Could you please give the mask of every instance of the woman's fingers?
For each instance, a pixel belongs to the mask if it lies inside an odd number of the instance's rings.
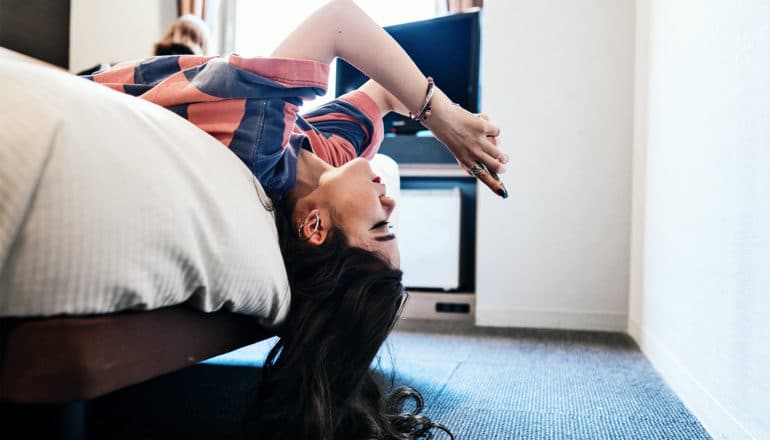
[[[477,156],[482,162],[494,171],[498,173],[505,173],[505,168],[503,164],[507,162],[507,156],[505,156],[493,141],[486,137],[481,143],[481,153]]]
[[[496,173],[501,174],[505,172],[505,167],[500,159],[502,154],[496,146],[485,139],[482,144],[481,151],[476,157],[471,159],[475,162],[481,162],[492,171]]]
[[[476,162],[467,167],[468,172],[473,176],[477,178],[494,192],[504,198],[508,198],[508,193],[504,184],[494,172],[480,162]]]
[[[476,116],[486,122],[483,132],[490,144],[496,148],[486,148],[484,150],[503,164],[508,163],[508,156],[504,154],[497,148],[498,142],[498,137],[501,131],[500,128],[490,122],[488,116],[484,114],[477,114]]]
[[[500,133],[500,128],[495,125],[491,123],[489,117],[485,114],[476,114],[476,116],[486,122],[486,127],[485,125],[484,133],[488,136],[492,136],[497,137]]]
[[[491,123],[488,123],[485,132],[486,135],[495,137],[499,136],[500,132],[500,128]]]
[[[508,156],[503,153],[498,147],[497,137],[500,135],[500,128],[489,122],[489,118],[484,114],[480,114],[476,116],[486,122],[483,133],[485,137],[481,142],[481,151],[477,158],[473,159],[468,167],[469,172],[477,178],[494,192],[505,199],[509,196],[506,187],[497,174],[505,171],[504,164],[508,162]]]
[[[498,148],[498,137],[500,133],[500,128],[490,122],[488,116],[481,114],[473,114],[459,107],[454,106],[440,118],[430,119],[427,125],[441,142],[445,144],[457,159],[460,166],[497,194],[504,198],[508,196],[508,192],[498,175],[505,170],[503,164],[508,161],[508,157]]]
[[[505,169],[504,165],[508,160],[508,156],[503,153],[496,144],[496,139],[488,137],[482,136],[474,139],[463,154],[456,156],[462,165],[471,164],[480,161],[489,168],[497,173],[504,173]]]

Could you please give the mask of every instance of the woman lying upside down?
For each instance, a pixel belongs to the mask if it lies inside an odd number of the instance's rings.
[[[93,81],[158,104],[188,119],[230,148],[251,169],[273,201],[283,256],[292,292],[291,309],[277,333],[281,338],[266,360],[261,383],[244,426],[246,435],[261,439],[394,439],[419,438],[444,427],[418,414],[422,406],[419,394],[411,388],[399,388],[387,395],[369,367],[395,323],[405,299],[396,240],[388,225],[394,203],[367,162],[376,152],[383,137],[382,116],[393,111],[418,119],[454,154],[459,164],[504,198],[508,193],[496,177],[508,159],[497,146],[498,129],[483,115],[475,115],[453,104],[431,79],[425,77],[398,44],[350,0],[334,0],[319,9],[290,34],[268,58],[181,56],[154,57],[137,63],[125,63],[90,77]],[[358,89],[301,117],[297,113],[302,101],[326,92],[329,63],[336,57],[342,57],[373,79]],[[403,413],[404,401],[411,398],[419,403],[413,413]]]

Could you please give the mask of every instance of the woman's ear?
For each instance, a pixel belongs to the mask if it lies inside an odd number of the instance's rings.
[[[298,235],[309,243],[318,246],[322,245],[326,240],[329,230],[329,226],[328,221],[324,222],[322,219],[321,211],[318,209],[313,209],[301,218],[298,230]]]

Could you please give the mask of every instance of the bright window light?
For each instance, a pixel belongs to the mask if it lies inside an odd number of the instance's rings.
[[[282,40],[308,16],[326,2],[318,0],[295,0],[273,1],[238,0],[236,4],[235,19],[234,52],[243,56],[269,56]],[[359,0],[355,2],[381,26],[385,26],[435,17],[437,9],[437,0]],[[307,111],[333,99],[334,95],[334,64],[332,64],[329,88],[326,95],[306,104],[303,110]]]

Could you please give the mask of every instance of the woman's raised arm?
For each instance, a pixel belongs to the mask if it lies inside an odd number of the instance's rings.
[[[418,114],[423,107],[429,82],[423,74],[397,42],[369,17],[351,0],[332,0],[310,16],[281,43],[273,53],[273,57],[308,59],[329,63],[336,57],[343,58],[374,80],[377,84],[367,83],[363,91],[379,96],[373,98],[390,109],[402,113]],[[501,173],[508,158],[497,146],[497,140],[500,130],[483,115],[475,115],[453,104],[437,85],[430,103],[431,111],[422,122],[453,154],[461,166],[469,171],[478,161],[494,173]],[[498,194],[508,196],[504,186],[493,174],[484,172],[477,177]],[[377,90],[380,85],[384,90]]]

